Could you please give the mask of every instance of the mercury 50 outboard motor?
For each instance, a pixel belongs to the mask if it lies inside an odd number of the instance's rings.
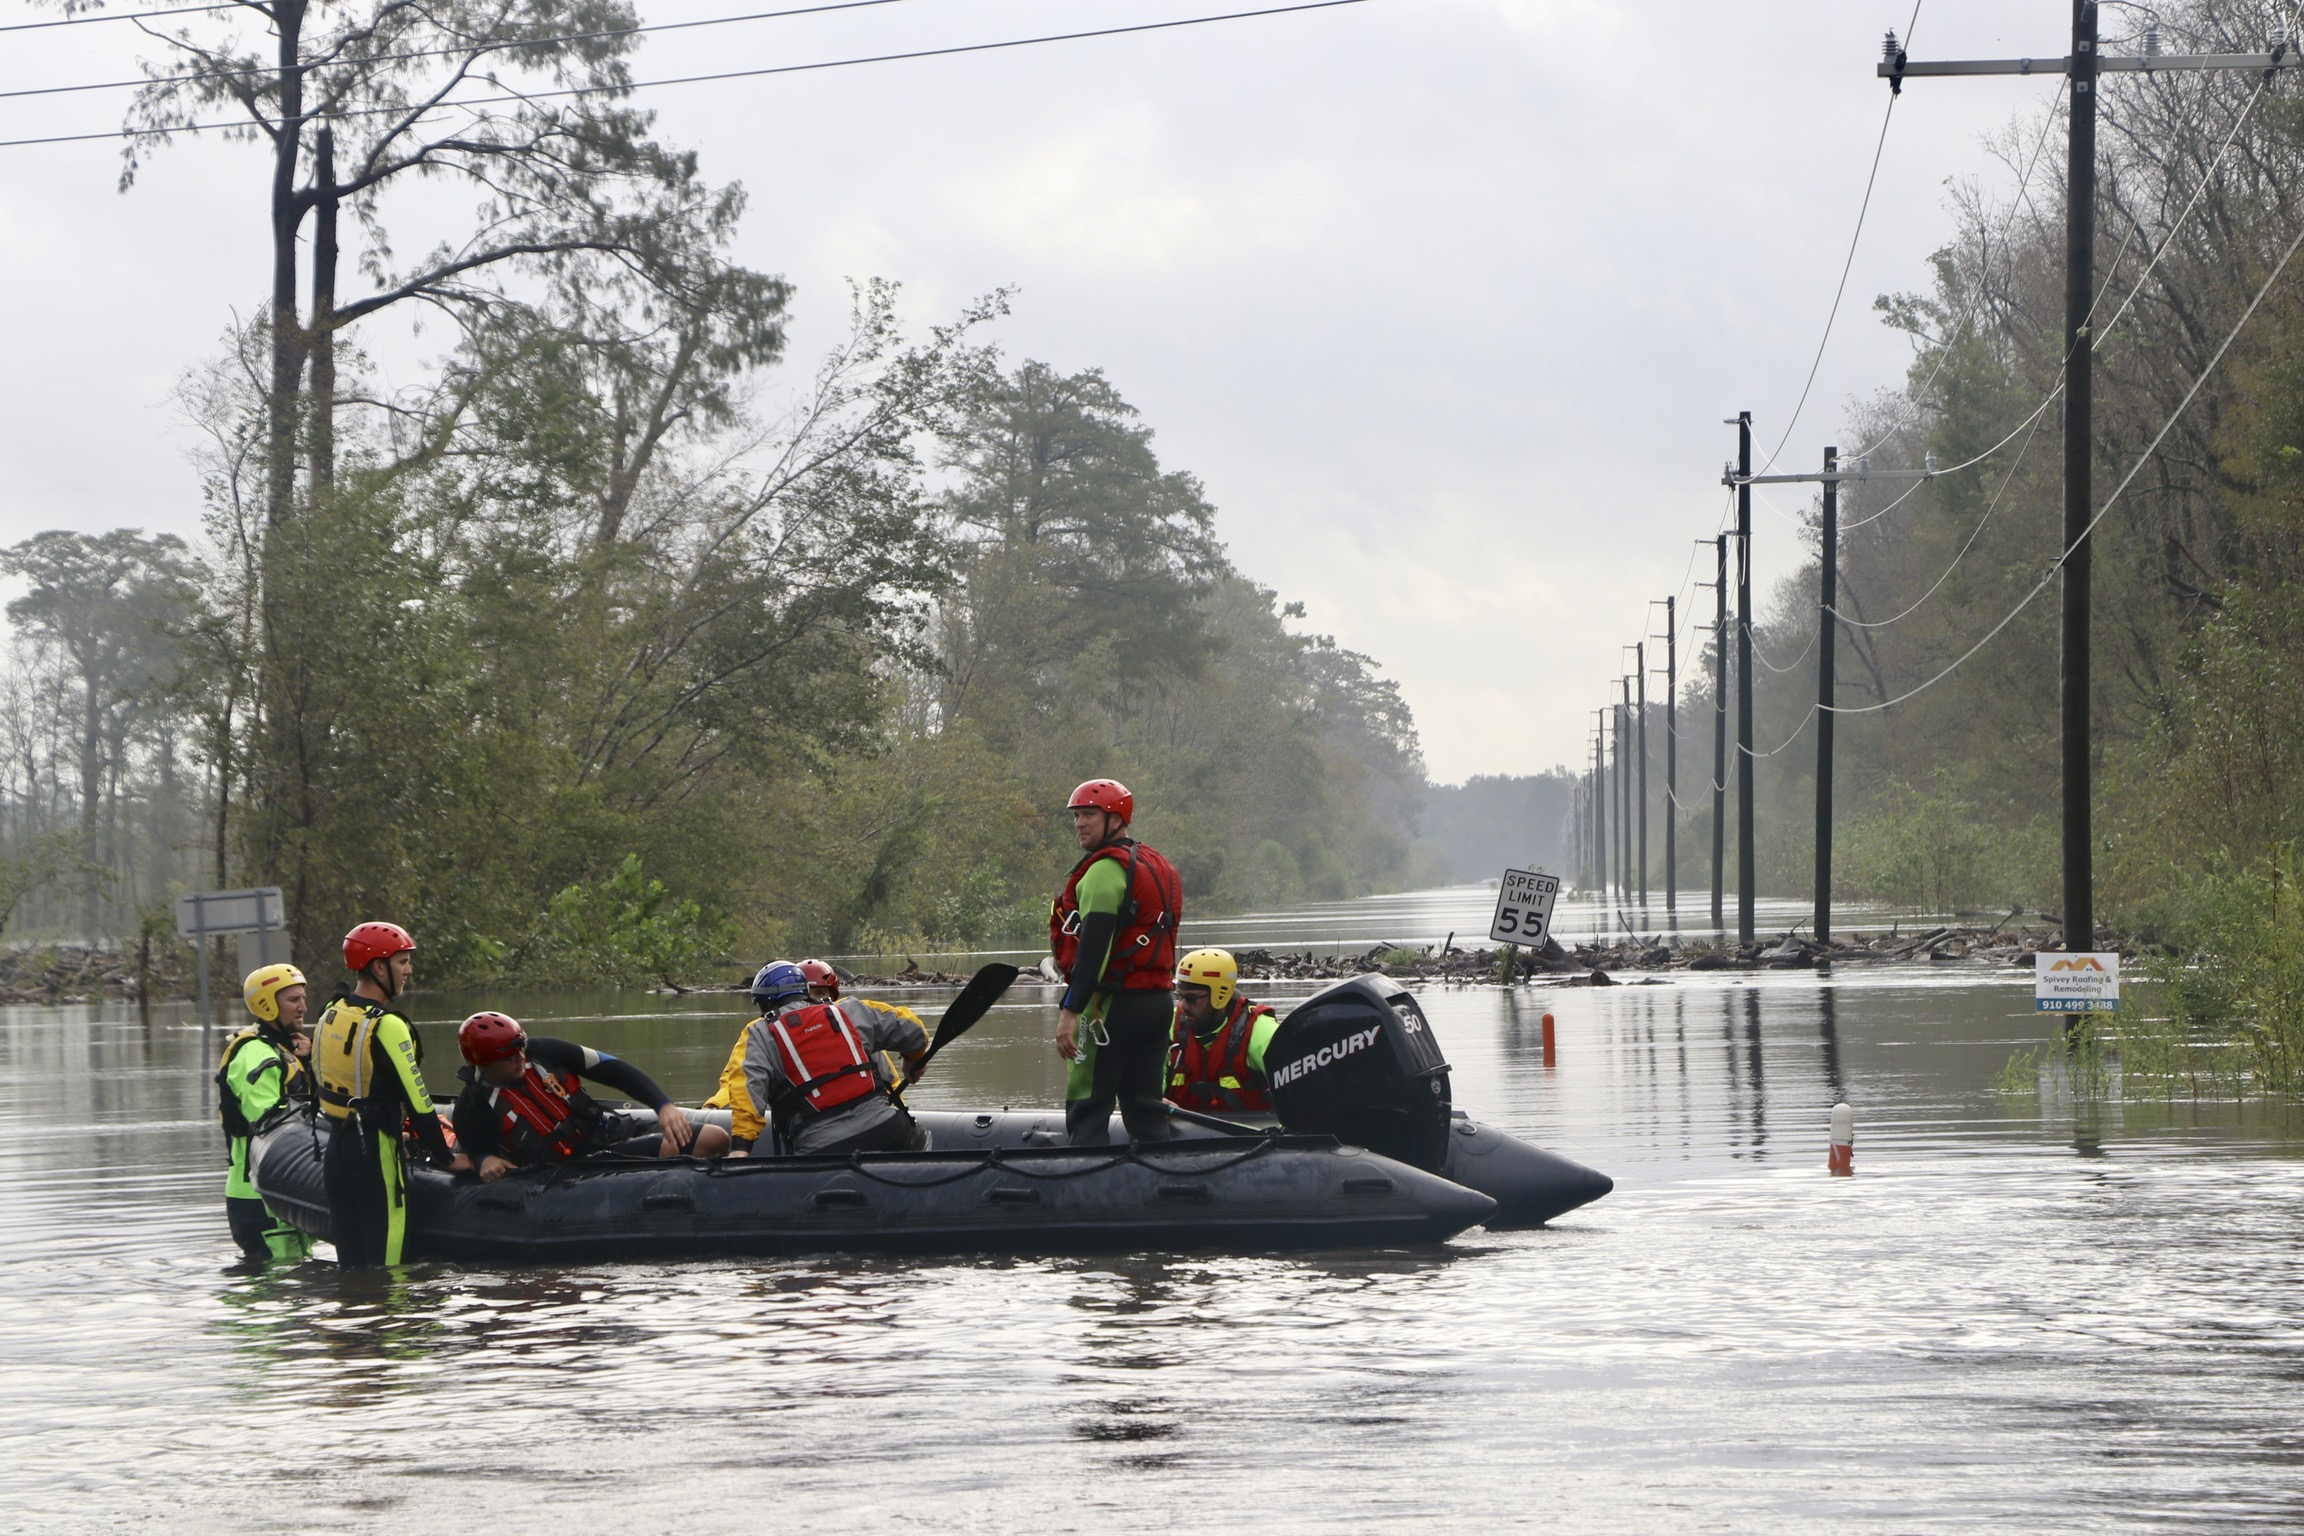
[[[1388,977],[1362,976],[1332,985],[1306,999],[1278,1026],[1263,1055],[1275,1115],[1289,1131],[1328,1135],[1432,1172],[1445,1162],[1451,1113],[1448,1066],[1414,997]]]

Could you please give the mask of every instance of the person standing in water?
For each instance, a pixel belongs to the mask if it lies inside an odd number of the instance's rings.
[[[1117,1102],[1130,1141],[1162,1141],[1174,1136],[1162,1095],[1172,1019],[1177,927],[1183,914],[1179,875],[1165,856],[1128,836],[1135,801],[1129,790],[1115,779],[1093,779],[1078,786],[1068,802],[1075,838],[1083,853],[1051,907],[1051,954],[1067,980],[1054,1045],[1070,1066],[1066,1089],[1066,1130],[1072,1146],[1109,1144],[1109,1116]]]
[[[403,1136],[412,1133],[436,1165],[461,1170],[470,1166],[468,1159],[452,1154],[423,1078],[420,1041],[395,1002],[412,984],[414,940],[403,928],[388,922],[365,922],[350,930],[344,941],[344,962],[357,984],[332,1002],[317,1028],[314,1053],[321,1108],[332,1126],[323,1167],[339,1264],[349,1268],[389,1267],[402,1261],[407,1201]]]
[[[225,1045],[216,1074],[219,1113],[227,1139],[228,1171],[225,1200],[229,1228],[240,1249],[252,1263],[297,1262],[309,1256],[311,1241],[302,1231],[272,1215],[255,1184],[250,1160],[252,1139],[312,1102],[311,1078],[304,1065],[311,1045],[303,1030],[308,1004],[307,978],[294,965],[281,963],[260,967],[244,978],[244,1003],[257,1023],[236,1033]]]

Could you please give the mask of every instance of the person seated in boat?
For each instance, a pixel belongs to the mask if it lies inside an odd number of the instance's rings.
[[[715,1093],[702,1104],[704,1109],[730,1109],[740,1143],[744,1138],[746,1126],[763,1128],[763,1121],[745,1083],[745,1060],[748,1035],[740,1033],[725,1063]],[[843,999],[838,970],[823,960],[812,958],[797,962],[810,1002],[837,1003]],[[896,1050],[880,1051],[881,1077],[899,1092],[917,1077],[917,1068]],[[890,1015],[926,1035],[926,1026],[915,1012],[894,1004],[868,998],[854,1000],[877,1012]],[[762,969],[761,976],[788,962],[772,962]],[[907,1043],[912,1038],[908,1032],[897,1031]]]
[[[773,961],[756,975],[751,992],[761,1015],[746,1026],[736,1049],[742,1064],[741,1094],[729,1094],[736,1152],[748,1156],[763,1134],[772,1133],[771,1146],[781,1155],[820,1155],[865,1151],[921,1149],[927,1140],[897,1095],[903,1085],[915,1079],[930,1042],[925,1026],[908,1010],[870,1006],[854,998],[822,1003],[811,999],[808,979],[797,964]]]
[[[517,1021],[499,1012],[479,1012],[464,1020],[457,1035],[466,1066],[458,1073],[465,1083],[452,1113],[459,1150],[470,1158],[483,1182],[491,1182],[519,1168],[604,1152],[633,1157],[720,1156],[728,1151],[728,1134],[715,1125],[696,1125],[649,1076],[630,1063],[566,1040],[529,1036]],[[655,1110],[659,1123],[655,1132],[619,1139],[604,1125],[602,1108],[578,1086],[581,1079],[615,1090]]]
[[[1166,1099],[1181,1108],[1214,1115],[1270,1112],[1271,1106],[1263,1054],[1281,1020],[1271,1007],[1253,1002],[1239,992],[1236,957],[1223,949],[1203,948],[1183,956],[1175,975],[1176,1016],[1171,1041]]]

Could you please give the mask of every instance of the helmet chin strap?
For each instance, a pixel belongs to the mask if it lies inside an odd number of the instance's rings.
[[[386,1002],[394,1001],[401,990],[392,983],[390,957],[371,961],[362,973],[363,977],[372,983],[383,994]],[[380,967],[383,974],[378,974]]]

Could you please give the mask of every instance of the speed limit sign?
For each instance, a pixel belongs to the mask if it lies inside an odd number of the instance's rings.
[[[1500,883],[1498,901],[1490,936],[1493,942],[1539,948],[1545,943],[1560,882],[1558,878],[1538,872],[1507,869]]]

